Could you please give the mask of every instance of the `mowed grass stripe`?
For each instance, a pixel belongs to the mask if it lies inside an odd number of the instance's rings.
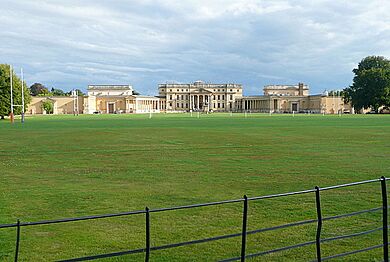
[[[240,198],[245,194],[257,196],[312,188],[316,185],[326,186],[386,176],[390,176],[390,117],[385,115],[346,115],[340,116],[247,114],[236,114],[214,114],[189,117],[191,114],[154,114],[150,120],[148,115],[97,115],[29,117],[24,125],[0,120],[0,165],[2,190],[0,194],[0,223],[12,223],[18,219],[29,221],[137,210],[145,207],[156,208]],[[144,247],[144,225],[143,216],[131,218],[112,219],[90,222],[79,222],[63,226],[42,226],[22,231],[21,261],[53,260]],[[151,215],[152,245],[160,245],[232,233],[240,232],[242,206],[233,204],[224,206]],[[279,225],[284,223],[315,218],[314,195],[251,203],[248,227],[254,229]],[[334,215],[380,206],[380,185],[367,185],[349,189],[323,192],[324,215]],[[237,256],[240,250],[240,239],[229,239],[213,243],[153,252],[152,261],[214,261]],[[301,226],[283,230],[252,235],[248,241],[249,251],[254,253],[315,239],[315,226]],[[341,232],[345,234],[380,226],[380,213],[324,223],[324,235],[332,237]],[[324,244],[325,256],[375,244],[380,240],[380,233],[358,240],[342,240]],[[314,258],[315,250],[304,248],[296,251],[288,251],[257,259],[261,261],[309,260]],[[0,259],[7,261],[13,258],[14,230],[4,230],[0,236]],[[344,258],[348,261],[381,259],[379,250]],[[127,256],[116,261],[138,260],[143,258]]]

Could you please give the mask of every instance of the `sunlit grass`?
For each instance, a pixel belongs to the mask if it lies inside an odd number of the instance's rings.
[[[323,116],[319,115],[283,115],[243,114],[211,114],[192,117],[188,114],[155,114],[150,120],[148,115],[128,115],[50,116],[28,117],[25,124],[0,121],[0,168],[1,172],[0,223],[13,223],[19,218],[22,222],[97,214],[111,213],[149,208],[155,208],[240,198],[245,194],[255,196],[313,188],[315,185],[324,186],[390,176],[390,116],[368,115]],[[144,247],[144,215],[116,218],[56,225],[22,228],[20,261],[55,260]],[[152,246],[239,232],[241,228],[242,203],[221,206],[151,214],[151,228]],[[252,230],[316,217],[314,194],[250,202],[248,229]],[[323,192],[323,216],[327,216],[380,206],[381,200],[379,183],[357,187]],[[213,261],[240,255],[240,237],[208,243],[152,252],[151,261]],[[252,235],[248,237],[248,252],[253,253],[315,239],[316,224]],[[381,212],[370,215],[360,216],[324,224],[324,236],[353,233],[381,226]],[[324,255],[330,255],[380,243],[381,237],[380,233],[324,244]],[[315,258],[315,246],[310,246],[255,259],[254,261],[310,260]],[[15,229],[0,230],[0,260],[13,260]],[[381,249],[342,259],[352,261],[381,259]],[[143,254],[112,259],[107,261],[143,260]]]

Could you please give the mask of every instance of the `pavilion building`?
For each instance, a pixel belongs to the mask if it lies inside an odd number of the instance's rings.
[[[84,100],[84,113],[88,114],[99,113],[109,114],[118,113],[147,113],[151,112],[155,113],[159,113],[164,106],[164,101],[157,97],[151,96],[137,95],[133,94],[133,89],[131,85],[89,85],[87,91],[87,96]]]
[[[353,109],[350,104],[344,102],[341,96],[329,96],[327,92],[317,95],[309,95],[309,90],[308,86],[301,83],[297,85],[268,85],[263,88],[264,95],[254,96],[246,96],[241,98],[236,102],[237,106],[237,111],[243,112],[245,111],[271,113],[317,113],[331,114],[346,113],[353,113]]]

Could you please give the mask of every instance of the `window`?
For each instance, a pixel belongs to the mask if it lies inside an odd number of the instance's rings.
[[[172,95],[170,95],[170,100],[172,100]]]
[[[170,101],[169,106],[172,107],[172,103]]]
[[[220,100],[220,95],[218,95],[218,100]]]
[[[217,107],[220,108],[220,104],[219,102]]]
[[[188,103],[186,103],[186,108],[188,108]]]
[[[233,92],[232,88],[231,90],[230,88],[230,92]]]
[[[172,89],[170,89],[170,92],[172,92]]]
[[[225,98],[224,94],[223,96],[222,94],[222,100],[226,99]]]
[[[224,103],[222,103],[222,108],[224,108]]]
[[[233,95],[230,95],[230,100],[233,100]]]
[[[179,89],[177,89],[177,92],[179,92]]]
[[[177,106],[178,109],[179,107],[179,103],[178,102],[176,106]]]

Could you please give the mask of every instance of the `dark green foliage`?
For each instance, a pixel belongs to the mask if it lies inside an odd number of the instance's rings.
[[[84,94],[80,89],[76,89],[77,95],[80,96],[85,96],[85,92]]]
[[[51,91],[51,95],[54,96],[65,96],[67,95],[63,90],[59,89],[52,88]]]
[[[48,95],[49,93],[49,91],[43,84],[39,83],[34,83],[34,84],[30,86],[30,92],[32,96],[41,96]]]
[[[356,109],[368,108],[372,107],[377,113],[380,106],[390,106],[390,60],[387,59],[381,56],[370,56],[365,58],[359,63],[358,68],[353,69],[354,76],[353,83],[350,87],[345,89],[345,94],[343,95],[346,102],[351,102]]]
[[[342,90],[332,90],[328,92],[328,95],[331,96],[342,96],[344,95],[344,91]]]
[[[9,115],[11,111],[11,102],[10,100],[11,96],[10,73],[10,69],[9,65],[5,64],[0,64],[0,117],[2,118]],[[19,77],[13,72],[13,105],[22,105],[22,98],[21,93],[22,89],[22,83]],[[25,83],[24,85],[24,94],[25,106],[24,110],[26,110],[28,104],[31,100],[31,98]],[[22,111],[22,107],[14,107],[14,114],[19,115]]]
[[[80,96],[85,96],[85,92],[84,94],[80,89],[76,89],[77,95]],[[72,95],[72,91],[70,91],[66,93],[67,96],[71,96]]]
[[[30,88],[30,93],[34,96],[48,96],[46,97],[55,96],[70,96],[72,95],[72,91],[66,92],[61,89],[56,88],[52,87],[50,91],[44,85],[39,83],[34,83]],[[85,96],[85,95],[80,89],[76,89],[78,96]]]

